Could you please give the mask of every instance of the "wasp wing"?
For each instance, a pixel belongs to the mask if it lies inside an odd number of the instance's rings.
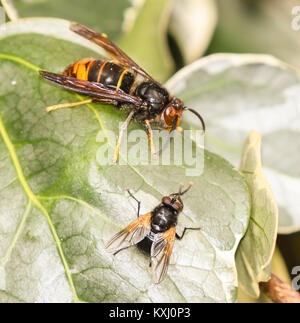
[[[74,32],[95,43],[104,49],[111,57],[115,62],[120,64],[125,67],[130,68],[134,71],[142,75],[148,79],[152,81],[157,83],[152,77],[123,52],[122,50],[107,38],[105,34],[100,34],[89,28],[83,25],[79,24],[71,24],[69,29]]]
[[[121,90],[117,92],[111,89],[104,87],[100,84],[95,82],[91,82],[59,74],[52,73],[44,71],[40,71],[40,75],[44,78],[52,82],[57,84],[62,87],[75,92],[100,99],[113,100],[118,102],[134,104],[134,105],[139,106],[141,105],[142,101],[140,98],[127,94]]]
[[[170,259],[174,243],[176,231],[175,233],[175,227],[171,227],[168,231],[157,235],[157,239],[153,243],[151,249],[151,265],[154,279],[155,283],[160,283],[164,278],[167,272]]]
[[[144,239],[149,233],[151,228],[150,225],[150,221],[153,213],[148,213],[140,217],[118,233],[107,243],[106,248],[108,252],[115,254],[124,249],[136,244]]]

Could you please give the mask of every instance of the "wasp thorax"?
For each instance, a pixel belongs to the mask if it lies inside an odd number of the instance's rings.
[[[144,82],[138,86],[135,92],[135,95],[139,97],[144,101],[153,109],[153,112],[159,113],[163,108],[169,101],[169,95],[167,91],[166,90],[155,83],[151,82]]]

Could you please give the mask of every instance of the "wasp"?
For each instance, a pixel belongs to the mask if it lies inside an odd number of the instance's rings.
[[[203,131],[205,131],[205,124],[203,119],[198,112],[190,108],[186,107],[180,99],[173,96],[158,82],[152,78],[149,74],[140,67],[112,42],[109,40],[105,34],[100,34],[80,24],[70,24],[70,30],[91,41],[103,48],[111,58],[111,60],[106,60],[90,58],[83,59],[72,64],[65,68],[62,74],[56,74],[45,71],[40,71],[40,75],[44,78],[66,89],[91,97],[90,99],[82,101],[51,106],[47,108],[48,112],[62,108],[79,106],[79,105],[91,103],[99,103],[110,104],[129,111],[128,117],[120,128],[114,155],[114,161],[118,160],[119,149],[123,134],[133,118],[145,126],[147,131],[152,155],[156,157],[167,145],[176,129],[180,130],[179,125],[184,111],[189,111],[196,115],[201,122]],[[169,134],[167,138],[166,142],[160,150],[156,152],[152,137],[152,132],[151,123],[154,123],[160,127],[168,130]]]
[[[202,228],[189,228],[185,227],[181,236],[177,234],[175,229],[179,213],[183,210],[183,203],[181,197],[183,195],[192,187],[193,183],[191,182],[187,188],[183,191],[183,184],[180,185],[179,192],[171,194],[163,197],[161,202],[153,211],[141,216],[140,215],[140,206],[141,202],[127,189],[128,193],[138,204],[137,219],[118,233],[107,243],[106,247],[107,251],[115,255],[120,251],[129,247],[135,245],[143,252],[150,257],[150,265],[155,283],[160,283],[164,278],[167,272],[175,238],[181,240],[187,230],[199,230]]]

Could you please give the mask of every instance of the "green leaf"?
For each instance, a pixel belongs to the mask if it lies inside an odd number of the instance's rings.
[[[240,168],[245,177],[251,192],[251,213],[249,225],[246,233],[239,245],[236,256],[236,261],[237,265],[239,282],[245,291],[253,297],[259,297],[260,294],[259,283],[270,280],[270,266],[276,243],[278,222],[278,210],[277,203],[269,184],[262,171],[261,158],[261,135],[253,131],[249,135],[245,145]]]
[[[2,0],[2,4],[6,10],[11,20],[14,20],[19,17],[25,18],[28,17],[49,17],[60,18],[81,23],[95,29],[108,34],[112,40],[121,35],[122,26],[126,19],[126,12],[138,10],[136,6],[133,5],[131,0],[119,0],[109,1],[105,0],[101,1],[87,0],[66,0],[62,1],[58,0],[34,0],[30,1],[24,0]]]
[[[273,57],[262,55],[217,54],[199,60],[179,72],[167,82],[167,87],[174,93],[182,98],[186,104],[201,113],[207,124],[206,147],[230,160],[234,165],[238,166],[244,142],[249,132],[254,130],[262,134],[264,139],[264,147],[262,153],[264,164],[264,172],[271,186],[277,200],[279,209],[279,233],[286,233],[292,232],[300,229],[299,201],[300,181],[300,137],[299,114],[300,91],[299,76],[295,71]],[[186,114],[185,119],[193,125],[199,127],[198,121],[192,115]]]
[[[271,271],[272,274],[274,274],[279,277],[283,281],[291,283],[290,275],[287,266],[283,257],[278,247],[276,247],[272,258]],[[262,292],[261,293],[259,298],[253,297],[252,297],[248,294],[239,286],[238,291],[238,302],[241,303],[273,303],[273,302],[267,295]]]
[[[270,54],[275,56],[282,60],[299,68],[300,66],[298,54],[300,50],[299,35],[298,24],[299,26],[299,12],[297,8],[300,2],[296,0],[276,0],[270,1],[252,0],[248,1],[232,0],[225,1],[217,0],[217,4],[219,15],[218,24],[215,33],[208,50],[209,53],[227,52],[232,53],[253,53]]]
[[[174,0],[171,13],[169,30],[171,34],[174,38],[180,48],[184,61],[186,64],[190,63],[201,56],[207,48],[212,38],[217,21],[217,8],[214,0]]]
[[[186,166],[134,166],[128,163],[124,165],[102,166],[97,162],[96,156],[101,145],[97,140],[100,130],[112,130],[117,134],[119,122],[123,122],[127,114],[107,105],[91,105],[57,111],[50,114],[45,113],[45,106],[79,100],[77,95],[52,85],[38,77],[38,67],[58,73],[67,65],[79,58],[99,55],[87,47],[85,42],[71,34],[65,21],[50,19],[29,19],[9,24],[0,39],[0,224],[0,301],[51,302],[85,301],[90,302],[205,302],[234,302],[237,296],[237,277],[234,255],[240,240],[246,231],[250,210],[247,185],[237,170],[224,159],[208,151],[198,150],[204,157],[204,172],[199,178],[186,176]],[[126,186],[130,187],[142,202],[141,214],[149,212],[160,202],[162,196],[175,191],[180,182],[188,183],[192,179],[195,183],[191,191],[184,198],[184,210],[179,219],[177,229],[180,234],[184,227],[202,227],[201,231],[190,231],[183,240],[175,242],[167,277],[160,285],[152,284],[149,259],[133,247],[113,257],[103,248],[111,236],[136,218],[136,204],[124,191]],[[128,128],[145,130],[135,122]],[[52,32],[61,39],[52,37]]]
[[[128,31],[121,39],[119,44],[129,56],[141,65],[143,62],[143,68],[159,81],[165,81],[171,74],[174,68],[172,60],[167,45],[167,24],[172,0],[146,0],[140,10],[132,26],[127,27]]]

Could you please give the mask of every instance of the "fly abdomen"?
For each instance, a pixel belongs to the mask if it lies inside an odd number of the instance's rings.
[[[153,244],[153,240],[151,240],[147,235],[145,238],[138,243],[137,242],[137,247],[143,252],[147,255],[150,256],[152,244]]]
[[[132,86],[134,82],[134,76],[131,72],[119,65],[108,61],[109,60],[99,60],[88,58],[77,62],[69,66],[64,70],[63,74],[68,76],[77,78],[82,80],[86,80],[92,82],[96,82],[101,84],[106,87],[116,90],[120,89],[124,91],[125,93],[129,93]]]

